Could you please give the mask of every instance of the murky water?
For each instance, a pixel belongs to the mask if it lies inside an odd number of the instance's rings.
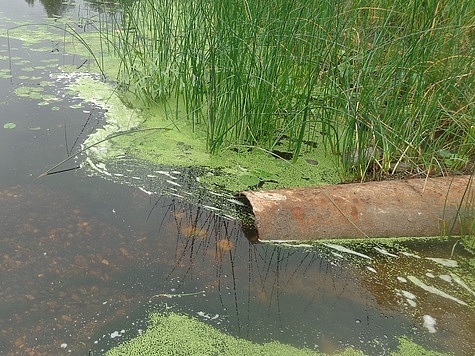
[[[2,33],[0,71],[6,75],[0,79],[0,342],[0,354],[23,355],[100,354],[145,329],[149,311],[170,308],[191,315],[228,333],[260,343],[275,340],[328,353],[352,346],[368,354],[381,355],[397,348],[398,337],[406,336],[430,349],[467,354],[475,347],[474,283],[460,274],[461,269],[470,271],[469,254],[451,240],[417,244],[352,246],[350,251],[331,245],[301,247],[267,244],[250,244],[242,232],[239,222],[223,218],[204,208],[167,196],[149,196],[141,190],[90,176],[80,169],[35,179],[43,172],[75,151],[86,135],[102,124],[101,110],[68,96],[51,74],[57,72],[60,65],[81,66],[83,58],[61,52],[61,45],[47,39],[31,47]],[[24,22],[42,22],[47,12],[51,17],[61,11],[77,16],[95,11],[81,2],[12,0],[0,2],[1,31]],[[18,95],[18,88],[42,88],[40,97]],[[81,160],[80,155],[61,168],[76,168]],[[3,128],[6,123],[15,123],[15,128]]]

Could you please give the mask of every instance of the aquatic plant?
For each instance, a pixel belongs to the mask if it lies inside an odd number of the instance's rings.
[[[184,104],[187,116],[197,130],[206,129],[208,149],[213,153],[228,147],[255,146],[272,152],[278,145],[293,153],[294,161],[305,148],[304,141],[321,142],[320,148],[339,153],[347,176],[365,177],[371,170],[374,179],[389,174],[412,172],[416,174],[456,172],[464,169],[473,157],[475,144],[473,69],[475,65],[473,46],[475,10],[473,2],[466,0],[456,4],[444,4],[440,2],[370,1],[328,3],[324,1],[257,1],[203,0],[197,1],[146,0],[125,5],[120,30],[114,31],[115,49],[121,59],[121,69],[118,77],[121,87],[134,95],[134,100],[146,105]],[[177,110],[169,110],[171,119]]]

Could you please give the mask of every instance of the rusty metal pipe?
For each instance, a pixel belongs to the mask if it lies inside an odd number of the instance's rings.
[[[331,185],[317,187],[260,191],[247,191],[239,194],[249,201],[255,216],[255,222],[259,239],[286,240],[305,240],[336,238],[395,237],[457,235],[464,233],[473,220],[474,202],[470,176],[458,176],[421,179],[414,179]]]

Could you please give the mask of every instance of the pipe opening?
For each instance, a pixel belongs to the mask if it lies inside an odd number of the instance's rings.
[[[243,204],[239,206],[240,211],[239,212],[239,216],[241,216],[241,228],[243,233],[248,240],[252,243],[257,243],[259,239],[258,230],[256,225],[256,221],[253,208],[251,203],[247,197],[244,193],[238,193],[234,195],[236,199]]]

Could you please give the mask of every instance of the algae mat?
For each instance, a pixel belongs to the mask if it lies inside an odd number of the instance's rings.
[[[180,118],[180,105],[170,105],[177,110],[170,115],[170,107],[165,106],[151,110],[132,109],[123,103],[117,94],[113,85],[101,82],[97,76],[83,73],[75,73],[62,76],[68,92],[75,93],[77,98],[95,105],[103,110],[106,121],[104,125],[88,136],[81,149],[88,154],[83,166],[93,173],[122,184],[128,184],[139,188],[149,194],[169,195],[236,218],[235,208],[241,204],[234,199],[233,192],[249,189],[265,189],[298,186],[313,186],[325,183],[339,183],[339,173],[336,156],[328,156],[323,149],[310,149],[294,163],[272,152],[246,147],[231,147],[213,156],[206,152],[205,134],[198,130],[194,130],[184,117]]]
[[[324,354],[307,349],[298,348],[277,342],[272,342],[261,344],[253,343],[244,339],[234,337],[226,334],[196,319],[181,314],[173,313],[162,314],[154,313],[150,319],[150,327],[145,333],[110,350],[105,355],[110,356],[147,355],[182,355],[186,356],[201,355],[218,355],[235,356],[250,355],[289,356],[322,355]],[[435,356],[444,354],[426,350],[405,338],[401,338],[398,350],[391,353],[391,355],[418,355]],[[360,351],[349,348],[335,354],[343,356],[354,356],[365,355]]]
[[[279,355],[283,356],[292,355],[298,356],[315,355],[313,350],[300,349],[276,342],[257,344],[225,334],[202,322],[184,315],[173,313],[163,315],[156,313],[151,315],[151,324],[148,330],[144,334],[113,349],[106,353],[107,356],[134,355],[234,355]]]

